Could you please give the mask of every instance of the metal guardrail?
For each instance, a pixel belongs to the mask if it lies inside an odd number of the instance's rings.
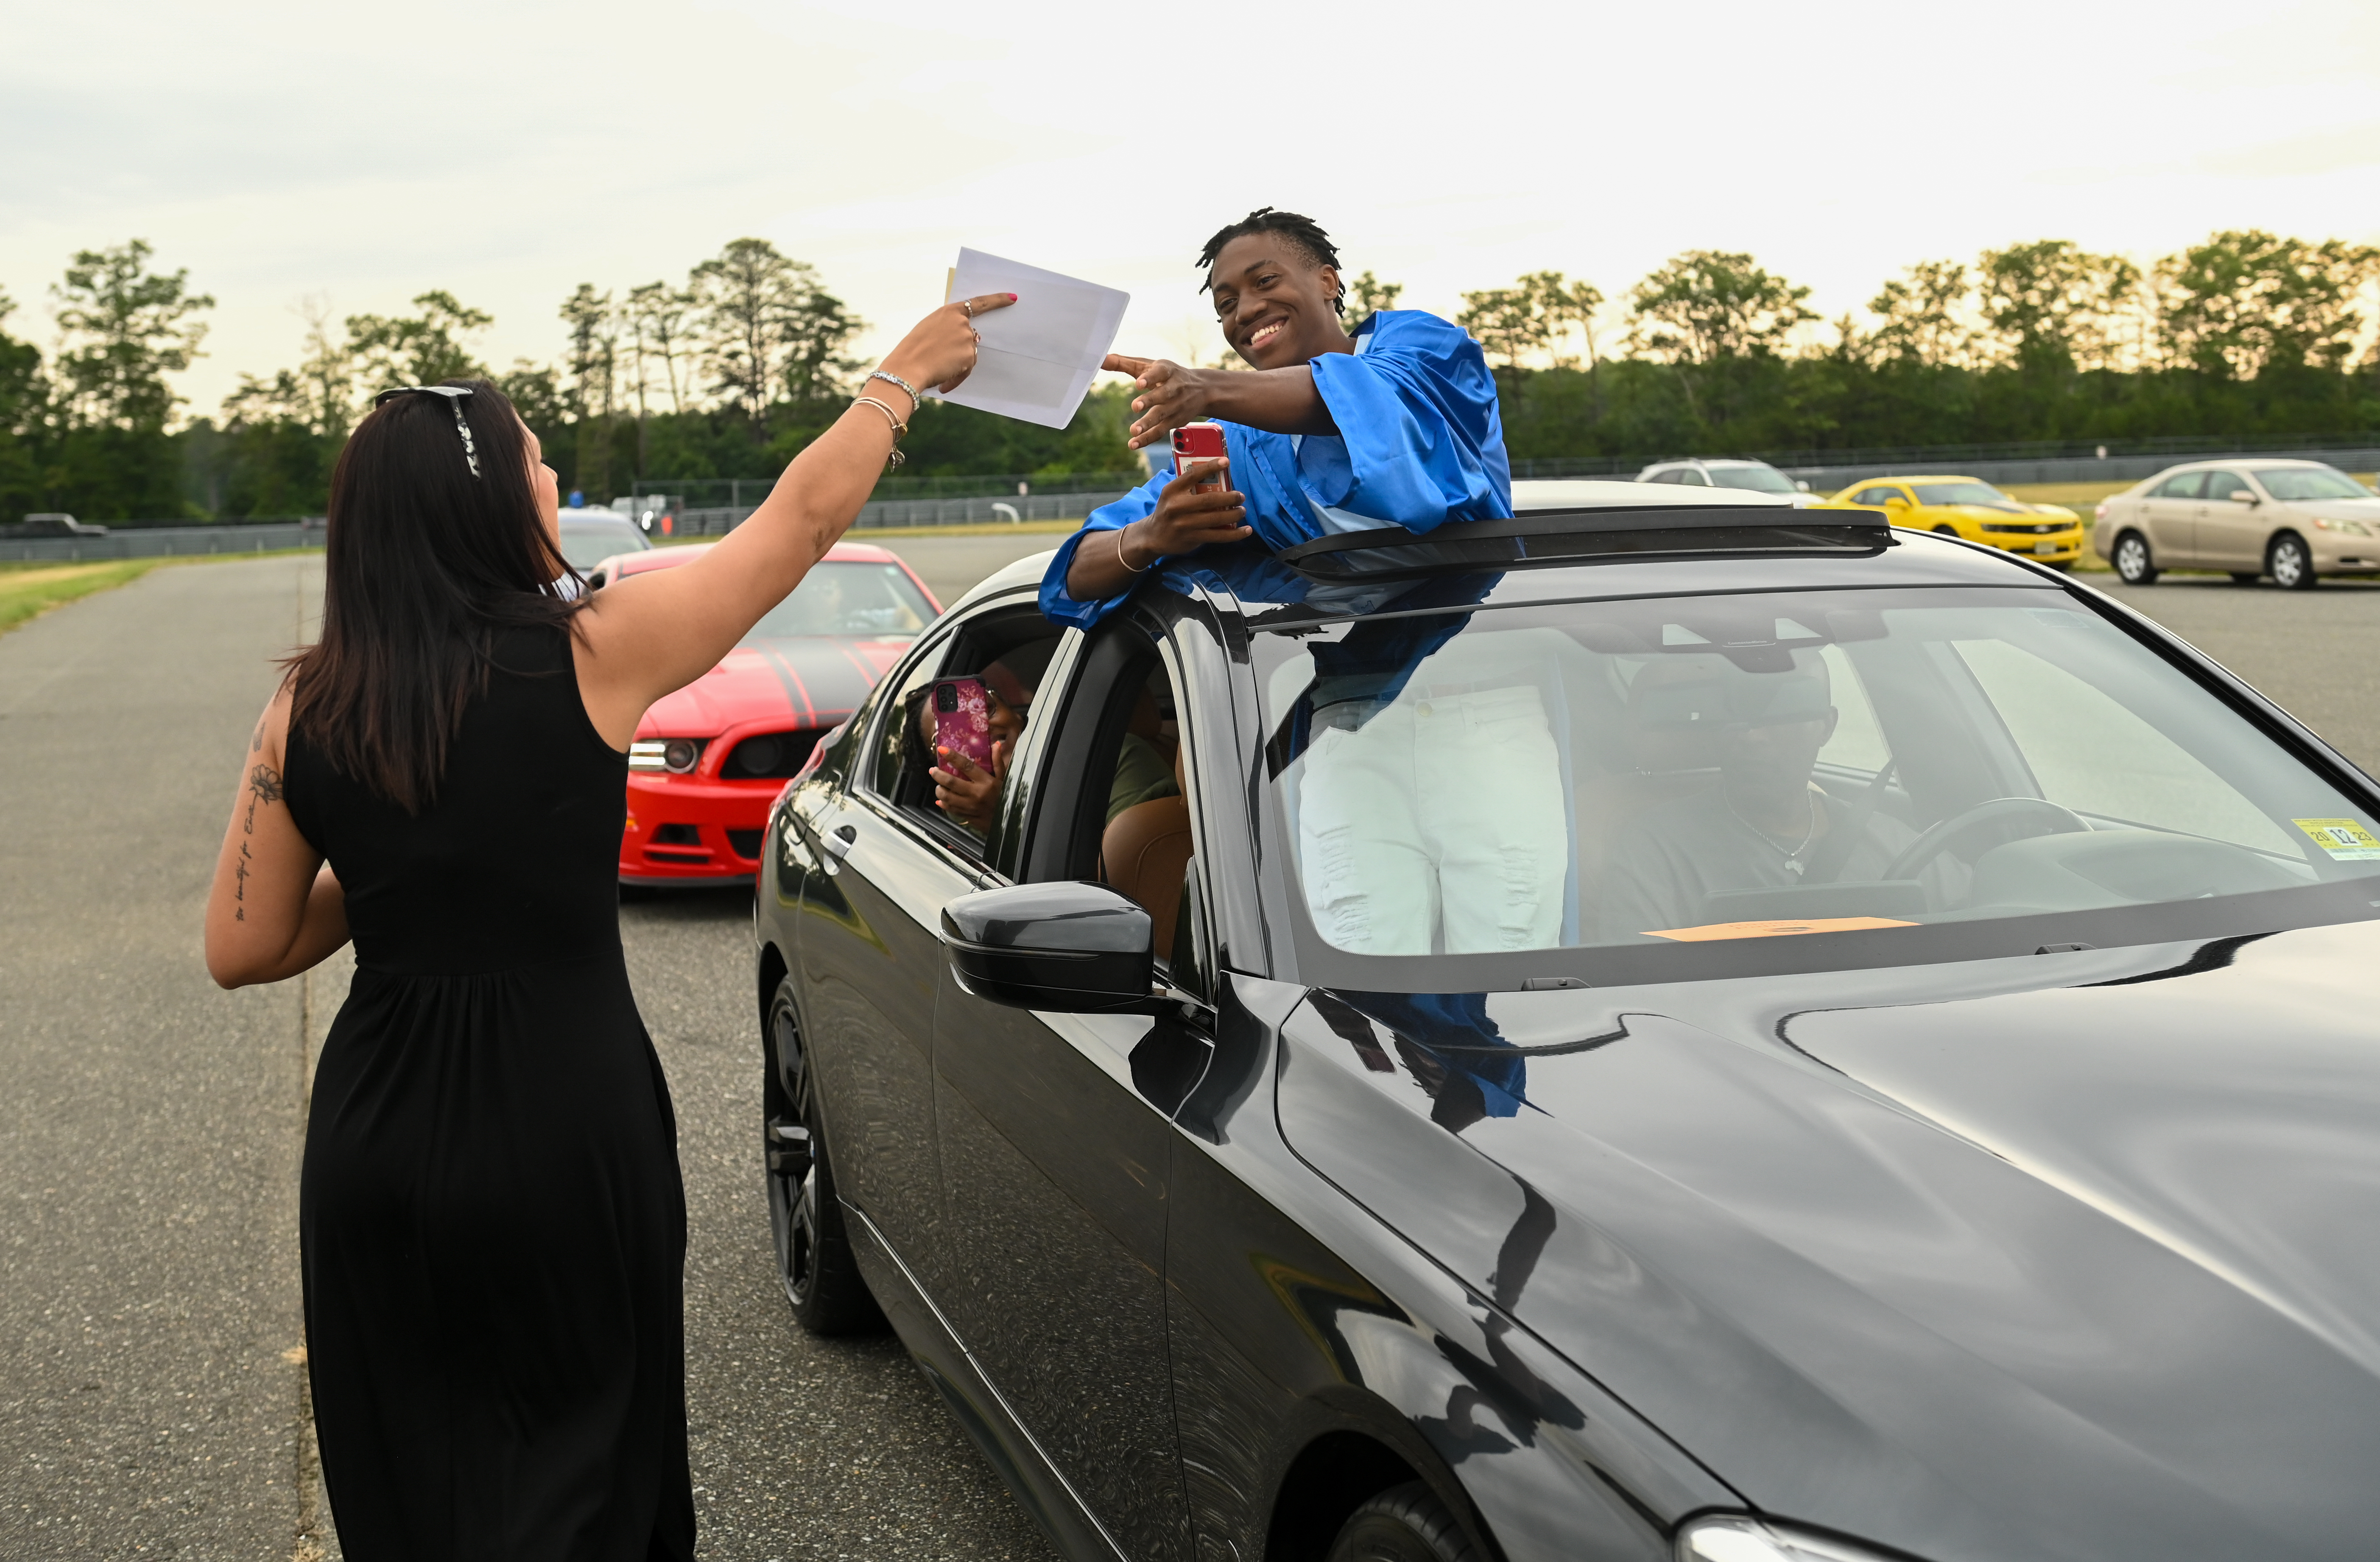
[[[165,526],[112,525],[107,536],[0,539],[0,562],[91,562],[161,556],[234,554],[323,546],[326,533],[322,523],[292,522]]]
[[[1119,488],[1088,492],[1016,496],[874,501],[862,507],[852,531],[893,530],[917,527],[1078,519],[1130,490]],[[673,536],[678,538],[724,535],[756,511],[758,505],[686,508],[674,516]]]

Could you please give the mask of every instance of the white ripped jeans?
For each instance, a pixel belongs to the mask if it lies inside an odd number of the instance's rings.
[[[1559,943],[1571,850],[1557,750],[1536,687],[1521,686],[1441,695],[1419,685],[1355,731],[1330,727],[1316,734],[1306,753],[1299,797],[1301,869],[1307,905],[1321,935],[1337,948],[1372,954],[1428,954],[1441,915],[1447,953],[1548,949]]]

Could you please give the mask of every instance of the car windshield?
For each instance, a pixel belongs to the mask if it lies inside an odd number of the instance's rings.
[[[2057,591],[1943,587],[1674,598],[1413,613],[1257,634],[1268,743],[1265,769],[1312,933],[1348,953],[1402,956],[1667,945],[1963,925],[2294,890],[2337,899],[2325,884],[2380,874],[2374,813],[2138,640]]]
[[[796,589],[761,618],[747,635],[743,643],[791,636],[825,636],[884,639],[914,637],[934,617],[934,610],[908,575],[896,563],[832,561],[817,563]]]
[[[1799,491],[1791,480],[1775,468],[1760,464],[1707,465],[1706,468],[1712,485],[1717,487],[1790,495]]]
[[[634,522],[627,520],[577,520],[565,517],[559,527],[560,546],[565,558],[574,567],[585,571],[613,554],[647,550],[650,544]]]
[[[1920,504],[1931,506],[1978,506],[2015,512],[2021,508],[2016,501],[1989,485],[1979,481],[1912,484]]]
[[[2251,468],[2252,475],[2273,499],[2283,503],[2333,500],[2369,500],[2375,497],[2374,492],[2335,469],[2324,467]]]

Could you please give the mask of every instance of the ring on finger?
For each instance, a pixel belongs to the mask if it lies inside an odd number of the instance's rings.
[[[960,300],[960,306],[965,312],[967,319],[971,321],[973,317],[973,312],[971,300]]]

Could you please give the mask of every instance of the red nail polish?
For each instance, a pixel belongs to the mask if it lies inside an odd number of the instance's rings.
[[[1010,302],[1014,302],[1017,300],[1018,295],[1011,293],[1006,296]]]

